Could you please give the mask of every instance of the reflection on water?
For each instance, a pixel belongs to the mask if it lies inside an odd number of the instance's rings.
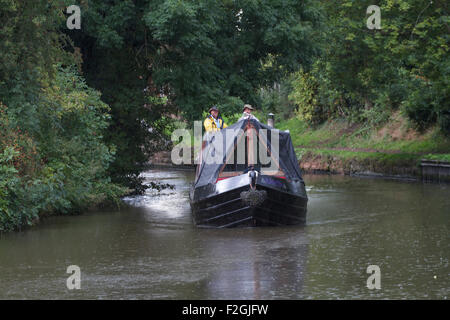
[[[379,179],[355,178],[339,176],[305,176],[309,197],[307,226],[291,227],[215,230],[211,229],[196,229],[192,223],[188,198],[189,184],[193,178],[192,172],[150,170],[144,174],[146,179],[175,185],[175,190],[164,190],[160,194],[150,191],[144,195],[125,199],[130,206],[114,212],[96,212],[74,217],[56,217],[48,219],[38,227],[19,233],[3,235],[0,240],[0,299],[28,298],[101,299],[305,299],[313,298],[334,299],[340,298],[377,299],[448,299],[450,286],[449,265],[450,241],[449,237],[450,185],[426,184]],[[66,287],[66,270],[69,265],[79,265],[82,275],[81,290],[69,291]],[[373,263],[381,267],[381,290],[370,291],[366,286],[368,275],[365,270]]]
[[[215,266],[208,275],[204,282],[205,293],[208,298],[219,299],[229,298],[254,299],[288,298],[302,290],[308,253],[307,239],[303,228],[259,229],[225,230],[218,241],[217,236],[212,229],[207,231],[212,238],[206,245],[202,254],[202,260],[208,260],[215,261]],[[279,232],[285,233],[282,236]]]

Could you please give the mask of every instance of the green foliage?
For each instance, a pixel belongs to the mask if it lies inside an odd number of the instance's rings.
[[[0,0],[0,15],[2,19],[0,50],[0,153],[1,157],[0,231],[8,231],[32,224],[39,219],[40,214],[73,212],[108,199],[115,201],[124,190],[109,181],[107,170],[114,157],[114,148],[104,143],[105,130],[109,124],[109,109],[100,99],[100,94],[87,86],[74,67],[54,67],[58,65],[70,66],[79,61],[72,52],[71,41],[59,28],[65,28],[66,17],[63,10],[70,1],[50,0],[23,1],[15,0]]]
[[[30,179],[28,175],[23,176],[26,172],[21,172],[27,163],[24,157],[29,149],[23,149],[21,145],[26,138],[18,133],[15,129],[9,127],[9,122],[4,111],[4,105],[0,117],[0,133],[1,137],[0,146],[0,232],[13,230],[24,225],[30,225],[33,220],[37,218],[39,209],[39,200],[36,204],[37,197],[40,185],[31,185],[27,183]]]
[[[47,165],[47,172],[49,176],[55,175],[60,176],[64,187],[63,192],[73,208],[84,208],[86,203],[90,203],[91,198],[103,194],[96,185],[108,185],[109,180],[107,170],[114,157],[115,147],[104,145],[103,136],[110,120],[109,107],[100,100],[100,93],[88,87],[83,80],[73,68],[59,68],[55,78],[43,91],[41,109],[39,120],[41,127],[38,138],[41,143],[38,148]],[[100,194],[93,192],[99,190]],[[115,190],[115,186],[110,186]]]
[[[239,114],[241,115],[243,106],[244,105],[244,101],[238,97],[234,97],[228,96],[230,97],[226,97],[222,100],[216,104],[220,111],[222,116],[229,119],[229,121],[233,121],[231,119],[234,115]]]
[[[293,85],[293,89],[289,97],[298,107],[297,111],[297,115],[299,119],[315,125],[321,123],[324,119],[322,109],[318,101],[318,83],[316,78],[311,74],[301,70],[294,74]]]
[[[65,20],[58,0],[37,0],[32,2],[16,0],[0,0],[0,15],[2,19],[2,27],[0,31],[0,93],[1,101],[9,106],[10,121],[14,124],[32,131],[38,130],[35,118],[39,111],[37,105],[41,81],[54,73],[53,65],[58,62],[68,62],[71,56],[62,48],[68,44],[68,38],[58,32],[58,28]]]
[[[25,207],[26,203],[22,203],[23,198],[19,195],[28,196],[29,192],[20,193],[23,189],[20,185],[20,179],[16,176],[17,170],[10,163],[13,157],[17,155],[17,154],[12,147],[7,147],[0,155],[0,232],[12,230],[26,223],[31,223],[31,218],[36,217],[37,213],[32,207]],[[24,205],[26,211],[20,211],[16,209],[19,204]],[[20,203],[16,200],[20,198]]]
[[[336,152],[337,155],[338,150],[347,151],[351,154],[359,151],[371,153],[383,152],[395,154],[414,154],[419,158],[423,155],[429,153],[435,154],[439,158],[441,154],[446,154],[450,148],[450,139],[437,128],[428,131],[418,137],[412,138],[418,133],[412,131],[407,125],[407,121],[401,114],[397,113],[395,117],[391,117],[382,128],[376,128],[368,126],[364,124],[352,124],[343,119],[329,120],[320,125],[316,126],[312,128],[309,124],[295,117],[287,120],[278,122],[277,126],[281,131],[289,128],[294,146],[299,148],[314,149],[318,148],[329,149],[330,153]]]
[[[309,62],[315,45],[307,40],[317,22],[313,4],[308,1],[242,1],[238,2],[224,1],[154,1],[151,6],[152,10],[146,15],[145,20],[155,40],[159,42],[161,47],[156,53],[155,79],[157,83],[164,84],[168,83],[173,91],[173,100],[189,120],[197,119],[206,107],[218,101],[225,101],[230,97],[236,97],[247,103],[258,105],[257,89],[261,86],[271,83],[299,65],[300,61]],[[270,56],[272,60],[270,66],[263,67],[263,63]],[[230,114],[237,110],[222,110],[222,112]]]
[[[419,76],[408,75],[409,79],[404,80],[405,86],[409,94],[402,103],[402,109],[409,118],[413,120],[417,127],[421,130],[425,129],[436,123],[441,127],[444,132],[450,133],[450,111],[449,100],[450,96],[449,92],[450,84],[449,78],[450,74],[450,61],[446,60],[447,71],[443,65],[445,78],[435,81],[431,81],[423,77]]]
[[[102,92],[102,98],[111,108],[111,124],[105,139],[117,147],[116,158],[109,171],[114,181],[126,185],[140,193],[144,190],[139,176],[151,154],[158,150],[156,141],[166,132],[164,125],[170,126],[170,121],[165,122],[160,119],[169,119],[174,115],[180,115],[190,122],[201,119],[204,111],[214,104],[219,105],[225,119],[240,112],[244,102],[259,106],[259,87],[270,84],[304,64],[308,64],[317,50],[315,42],[310,41],[320,20],[320,12],[314,2],[292,0],[258,1],[248,0],[236,2],[227,0],[214,1],[206,0],[188,1],[168,0],[118,1],[91,0],[88,5],[81,3],[83,28],[77,32],[67,31],[76,46],[80,47],[83,58],[83,70],[89,85]],[[166,104],[153,103],[159,95],[167,98]]]
[[[71,213],[85,209],[89,206],[107,201],[117,202],[119,196],[124,193],[125,189],[111,183],[107,173],[108,165],[113,161],[114,149],[104,144],[103,135],[109,123],[108,106],[100,100],[100,94],[87,86],[74,68],[57,67],[54,72],[55,76],[42,84],[33,133],[33,136],[22,132],[28,129],[15,127],[10,119],[15,113],[1,104],[0,115],[0,208],[0,231],[10,231],[38,221],[40,213]]]
[[[423,159],[435,160],[440,161],[450,162],[450,154],[428,154],[424,156],[423,155]]]
[[[447,9],[444,1],[425,2],[418,0],[386,0],[375,3],[368,1],[344,1],[320,1],[326,15],[326,26],[320,39],[323,50],[311,69],[294,80],[292,97],[299,106],[300,117],[312,124],[334,117],[345,117],[353,121],[379,125],[388,119],[393,110],[401,108],[419,128],[424,129],[438,122],[443,132],[450,132],[449,79],[450,67],[448,37]],[[381,9],[381,30],[370,30],[365,26],[368,15],[364,16],[367,6],[377,4]]]
[[[293,74],[278,82],[276,82],[270,87],[261,88],[260,93],[261,107],[260,111],[266,116],[268,113],[272,113],[281,118],[286,119],[290,117],[295,113],[296,105],[289,97],[289,95],[293,90],[292,86],[292,82]]]
[[[223,119],[228,126],[233,124],[237,122],[242,115],[242,112],[239,112],[234,114],[228,115],[222,115]]]

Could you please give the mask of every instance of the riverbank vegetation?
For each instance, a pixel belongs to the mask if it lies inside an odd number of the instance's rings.
[[[290,130],[295,148],[303,169],[309,171],[322,171],[336,173],[375,173],[389,175],[420,176],[419,165],[421,159],[429,159],[447,161],[450,148],[450,140],[437,126],[431,127],[423,133],[416,129],[407,119],[398,112],[393,114],[389,120],[385,121],[383,125],[375,126],[363,123],[352,123],[342,119],[330,120],[317,126],[311,127],[304,121],[297,118],[292,118],[278,123],[277,127],[283,130]]]
[[[57,213],[68,214],[85,211],[88,207],[109,201],[117,202],[126,189],[112,182],[106,170],[114,158],[115,147],[103,139],[110,120],[110,109],[101,99],[101,94],[86,84],[79,71],[75,57],[66,51],[64,47],[68,40],[59,30],[59,24],[64,21],[64,14],[55,8],[49,9],[44,1],[37,1],[31,6],[19,1],[2,1],[0,7],[3,24],[0,47],[0,136],[0,232],[14,230],[36,223],[44,215]]]
[[[417,174],[420,158],[446,161],[450,152],[450,75],[448,5],[442,1],[427,2],[402,0],[398,1],[380,1],[381,19],[381,29],[368,29],[360,14],[370,5],[370,1],[321,1],[326,26],[320,34],[323,45],[320,52],[308,66],[302,65],[297,72],[292,73],[278,82],[277,86],[264,88],[261,95],[263,113],[274,112],[283,120],[278,124],[280,128],[290,130],[296,147],[305,169],[338,172],[372,171],[384,174]]]
[[[270,112],[276,113],[279,128],[289,129],[303,160],[320,156],[330,165],[344,160],[354,167],[360,161],[375,159],[396,165],[415,162],[420,157],[447,159],[449,152],[450,115],[449,98],[450,77],[448,5],[446,1],[392,0],[377,1],[381,11],[381,29],[368,29],[366,9],[373,1],[248,0],[242,1],[104,0],[37,0],[32,3],[19,0],[0,0],[1,23],[0,40],[0,231],[14,230],[34,223],[45,214],[80,212],[93,205],[108,201],[118,203],[124,193],[143,193],[147,187],[140,176],[151,154],[166,148],[172,130],[181,126],[191,128],[193,120],[202,120],[210,105],[217,104],[228,122],[236,122],[244,102],[257,107],[261,120]],[[74,4],[79,5],[81,12],[81,29],[68,30],[66,8]]]

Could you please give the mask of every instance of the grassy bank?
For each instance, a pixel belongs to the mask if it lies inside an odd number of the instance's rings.
[[[303,170],[308,171],[320,171],[349,174],[356,173],[374,173],[386,175],[417,176],[419,172],[419,164],[421,159],[428,159],[450,161],[450,139],[442,134],[437,128],[432,128],[425,132],[421,133],[413,129],[405,118],[399,113],[394,113],[388,122],[381,126],[373,127],[363,124],[351,124],[344,120],[330,120],[319,126],[313,128],[296,118],[278,122],[276,126],[281,129],[290,131],[295,148]]]
[[[330,120],[316,127],[312,127],[295,117],[289,119],[276,122],[276,127],[282,130],[289,130],[302,169],[306,172],[326,172],[342,174],[376,174],[388,176],[420,177],[420,161],[424,159],[450,161],[450,138],[445,136],[437,127],[431,128],[425,132],[420,132],[412,128],[407,119],[398,112],[395,112],[386,123],[377,127],[359,123],[350,123],[344,119]],[[156,155],[151,163],[170,163],[170,152],[166,151]],[[187,128],[186,122],[174,121],[174,129]],[[193,132],[190,128],[191,139],[183,140],[180,146],[194,143]],[[263,122],[267,122],[266,116],[259,111],[254,114]],[[226,121],[228,125],[233,124],[240,114],[236,114],[231,121]]]

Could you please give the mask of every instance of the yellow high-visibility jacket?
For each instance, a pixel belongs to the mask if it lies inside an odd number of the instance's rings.
[[[220,115],[218,120],[220,125],[219,124],[219,128],[218,128],[214,119],[210,114],[205,120],[204,122],[204,126],[206,131],[217,131],[221,129],[226,128],[227,126],[224,122],[222,118],[221,119]]]

